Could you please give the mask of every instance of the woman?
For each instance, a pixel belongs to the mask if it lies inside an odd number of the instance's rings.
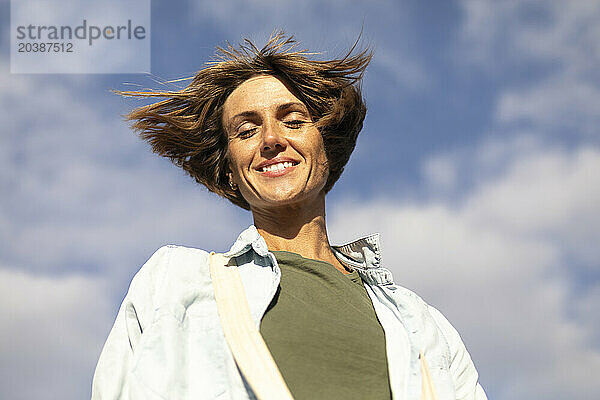
[[[210,190],[251,211],[255,223],[242,232],[225,255],[236,262],[229,271],[239,271],[250,314],[292,395],[298,399],[422,399],[427,393],[440,399],[485,399],[474,366],[457,332],[438,311],[424,303],[417,295],[393,283],[390,272],[380,265],[380,245],[377,233],[338,247],[329,245],[325,220],[325,195],[337,181],[352,152],[366,112],[358,83],[372,56],[367,50],[330,61],[309,60],[303,51],[294,51],[295,40],[280,33],[259,50],[250,42],[238,48],[218,48],[222,59],[199,72],[188,87],[178,92],[119,92],[125,95],[167,97],[164,101],[136,109],[128,116],[156,153],[169,158]],[[214,259],[207,251],[168,244],[157,250],[134,277],[99,360],[93,382],[93,399],[241,399],[254,398],[253,367],[244,366],[228,335],[222,310],[215,300],[217,284],[211,277]]]

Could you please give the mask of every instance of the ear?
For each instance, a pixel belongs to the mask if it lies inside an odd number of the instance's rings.
[[[227,177],[230,182],[232,182],[234,178],[233,170],[233,166],[231,162],[228,157],[225,169],[226,173],[225,171]]]

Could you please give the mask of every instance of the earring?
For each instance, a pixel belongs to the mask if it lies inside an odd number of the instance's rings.
[[[228,175],[229,179],[229,184],[232,190],[236,191],[238,189],[238,185],[233,181],[233,174],[229,173]]]

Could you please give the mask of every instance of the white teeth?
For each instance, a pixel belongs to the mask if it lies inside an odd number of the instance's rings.
[[[293,164],[290,162],[285,161],[287,162],[281,162],[276,164],[272,164],[264,167],[263,166],[261,170],[262,172],[273,171],[278,171],[292,166]]]

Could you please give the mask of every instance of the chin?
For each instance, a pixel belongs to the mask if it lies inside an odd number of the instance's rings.
[[[280,206],[285,206],[297,204],[301,204],[303,199],[303,198],[296,196],[275,196],[263,199],[263,203],[267,206],[275,207]]]

